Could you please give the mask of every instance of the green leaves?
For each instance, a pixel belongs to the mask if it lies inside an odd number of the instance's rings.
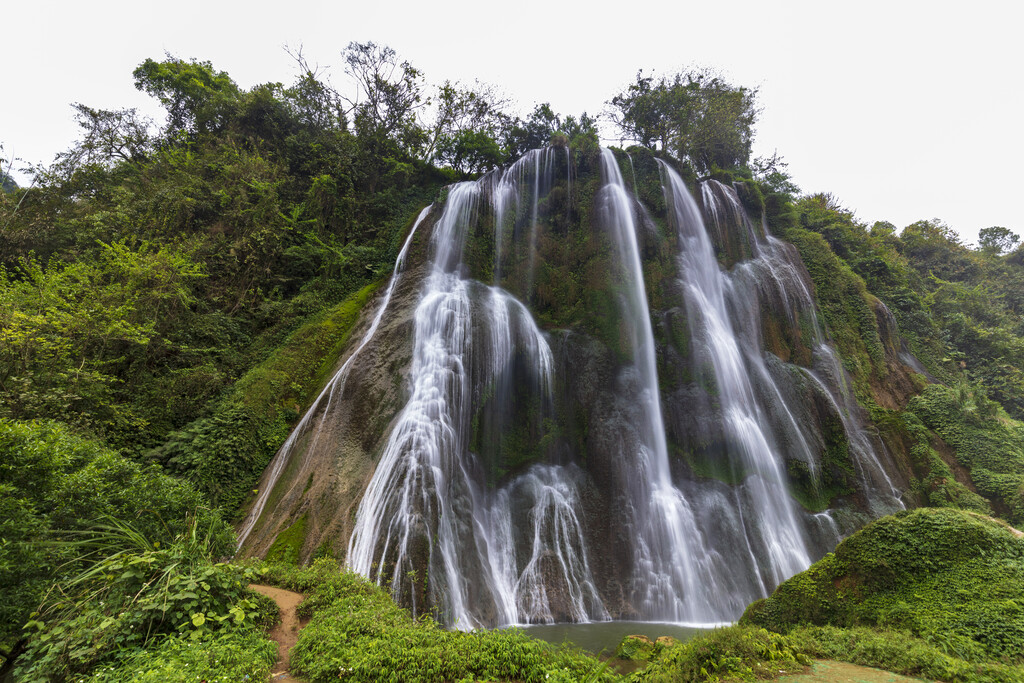
[[[613,114],[624,136],[650,148],[659,148],[671,153],[681,160],[689,160],[698,172],[707,173],[716,168],[729,169],[746,164],[749,158],[753,134],[753,127],[758,111],[755,105],[756,90],[732,86],[710,70],[691,70],[655,80],[654,76],[644,76],[641,69],[633,83],[609,101],[616,110]]]

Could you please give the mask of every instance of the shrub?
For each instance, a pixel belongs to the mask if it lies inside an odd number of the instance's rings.
[[[33,632],[25,653],[17,664],[18,681],[44,681],[86,671],[119,653],[148,646],[154,639],[167,634],[191,634],[194,638],[239,627],[265,624],[273,618],[264,602],[253,595],[246,586],[257,576],[253,568],[212,562],[213,534],[201,532],[194,520],[188,529],[167,546],[152,542],[127,524],[115,522],[75,543],[75,547],[92,561],[82,573],[51,588],[40,609],[25,627]]]
[[[731,680],[750,680],[773,677],[782,671],[797,671],[810,664],[810,660],[788,637],[762,629],[745,626],[732,626],[716,630],[670,648],[648,667],[635,673],[631,679],[636,682],[665,683]]]

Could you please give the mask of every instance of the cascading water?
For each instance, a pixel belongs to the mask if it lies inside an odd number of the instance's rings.
[[[884,444],[873,434],[819,321],[805,271],[796,252],[749,219],[733,189],[709,180],[699,188],[703,213],[671,167],[660,165],[670,235],[666,237],[635,195],[658,169],[630,158],[631,194],[611,150],[574,169],[574,151],[551,148],[532,151],[507,169],[449,187],[442,208],[422,212],[403,248],[377,313],[358,345],[273,461],[241,533],[243,543],[258,522],[264,547],[284,522],[318,510],[296,493],[272,522],[266,519],[283,498],[271,492],[281,476],[295,493],[314,480],[307,451],[318,450],[319,463],[343,462],[368,483],[362,496],[340,504],[319,528],[342,530],[350,567],[391,590],[398,601],[458,628],[546,622],[633,618],[707,624],[732,621],[752,602],[832,548],[852,523],[827,508],[834,503],[878,513],[901,507],[898,491],[884,465]],[[859,494],[855,503],[839,498],[853,489],[823,485],[834,473],[824,453],[845,443]],[[408,279],[391,305],[414,233],[432,229],[420,282]],[[359,422],[382,395],[389,406],[374,429]],[[344,391],[352,367],[369,389]],[[720,267],[714,246],[732,254],[732,268]],[[352,432],[356,435],[333,451],[324,444]],[[396,311],[393,325],[383,319],[389,306]],[[342,422],[325,429],[329,413]]]
[[[622,371],[632,375],[644,422],[641,426],[636,453],[622,453],[628,473],[630,492],[629,508],[633,519],[633,580],[638,612],[647,618],[676,621],[701,622],[721,621],[723,616],[714,599],[723,592],[717,584],[716,557],[708,552],[690,506],[671,480],[657,375],[654,342],[637,241],[632,205],[625,189],[621,173],[611,151],[605,148],[602,152],[602,171],[605,181],[598,202],[603,219],[617,246],[622,273],[623,292],[621,306],[634,364]]]
[[[759,333],[762,310],[768,300],[780,302],[790,325],[799,328],[801,315],[808,319],[813,351],[813,368],[800,367],[829,401],[835,413],[842,422],[853,464],[863,492],[877,515],[887,514],[905,508],[900,493],[877,455],[878,451],[887,452],[883,441],[869,437],[858,418],[862,411],[853,395],[849,380],[838,356],[828,342],[817,315],[814,300],[799,270],[799,258],[791,248],[769,235],[759,235],[748,220],[735,192],[711,179],[702,186],[702,199],[718,230],[722,234],[721,225],[731,220],[745,225],[745,232],[756,257],[737,266],[734,282],[741,289],[732,301],[732,307],[741,313],[737,316],[745,350],[760,349],[762,345]],[[816,462],[791,412],[769,376],[761,354],[747,352],[748,371],[764,380],[772,390],[772,404],[786,411],[787,422],[792,428],[786,431],[800,439],[795,449],[814,474]]]
[[[768,584],[775,585],[810,565],[803,529],[788,491],[782,461],[763,410],[755,395],[748,364],[763,365],[759,346],[753,354],[744,354],[730,318],[727,302],[727,292],[731,293],[732,283],[720,269],[698,207],[674,170],[662,162],[665,183],[666,203],[679,235],[681,268],[687,313],[694,345],[699,356],[697,364],[708,368],[719,397],[724,441],[736,475],[742,482],[735,490],[737,508],[744,511],[745,542],[758,560],[759,568]],[[762,367],[755,367],[755,373],[768,377]]]
[[[459,267],[466,234],[492,186],[498,231],[509,198],[518,196],[517,178],[523,169],[515,165],[505,177],[453,186],[432,238],[433,264],[415,314],[413,363],[408,377],[413,394],[398,417],[359,509],[347,559],[353,569],[383,583],[417,609],[433,609],[461,629],[486,624],[608,618],[591,578],[580,521],[576,513],[576,469],[550,465],[536,465],[498,490],[489,490],[480,461],[469,449],[474,387],[482,387],[499,406],[507,403],[519,355],[543,403],[550,403],[552,364],[550,348],[525,307],[504,290],[463,279]],[[532,179],[536,191],[547,162],[546,154],[535,154]],[[484,321],[479,339],[474,337],[474,319]],[[418,582],[414,572],[426,567],[426,582]],[[499,409],[494,418],[500,428],[504,418]],[[531,252],[536,230],[531,228]]]

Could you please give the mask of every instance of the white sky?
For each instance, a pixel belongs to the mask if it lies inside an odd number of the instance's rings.
[[[945,1],[784,2],[632,0],[611,5],[525,0],[520,2],[369,0],[267,2],[67,0],[11,1],[2,10],[3,97],[0,106],[0,138],[6,157],[16,156],[33,163],[48,162],[77,137],[70,102],[101,108],[135,107],[157,117],[155,101],[134,89],[130,72],[147,57],[160,59],[164,52],[211,61],[245,88],[267,81],[292,82],[297,72],[282,47],[303,45],[306,58],[329,68],[336,86],[344,81],[340,51],[352,40],[389,45],[438,85],[446,79],[490,82],[519,102],[524,113],[546,100],[561,114],[600,113],[608,99],[630,82],[639,68],[665,75],[692,64],[720,69],[733,84],[760,88],[755,157],[779,151],[804,192],[829,191],[863,221],[888,220],[901,228],[918,219],[938,217],[973,243],[980,228],[999,224],[1023,235],[1019,164],[1024,157],[1024,49],[1020,17],[1009,0]]]

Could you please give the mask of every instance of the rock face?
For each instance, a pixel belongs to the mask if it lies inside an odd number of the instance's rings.
[[[244,554],[263,554],[275,538],[303,515],[308,515],[305,559],[320,550],[346,556],[351,567],[390,587],[399,601],[460,627],[516,623],[631,618],[709,623],[735,620],[746,606],[835,546],[841,536],[867,520],[901,508],[902,477],[853,396],[848,377],[816,315],[811,283],[794,247],[771,237],[730,187],[709,179],[690,192],[671,167],[648,156],[589,155],[552,147],[531,152],[512,167],[454,187],[419,217],[389,282],[366,311],[334,379],[272,463],[242,530]],[[893,365],[901,367],[899,343],[888,335]]]

